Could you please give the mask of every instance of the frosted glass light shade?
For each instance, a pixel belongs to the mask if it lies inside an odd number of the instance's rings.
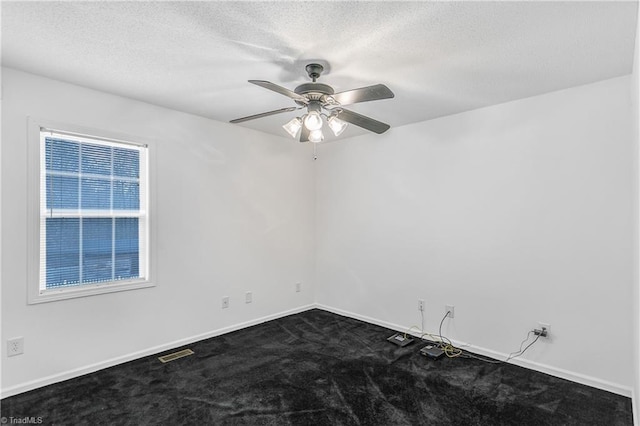
[[[328,125],[333,132],[335,136],[339,136],[347,127],[348,123],[341,120],[334,116],[333,116],[328,119]]]
[[[297,138],[296,137],[302,126],[302,121],[299,117],[294,117],[294,118],[282,126],[293,138]]]
[[[309,136],[309,141],[316,143],[323,142],[324,138],[322,131],[318,129],[319,130],[316,130],[310,131]]]
[[[306,128],[310,131],[319,130],[322,128],[322,119],[319,113],[315,111],[310,111],[304,119],[304,124]]]

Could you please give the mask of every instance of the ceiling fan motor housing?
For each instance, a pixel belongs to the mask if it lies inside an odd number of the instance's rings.
[[[322,100],[326,96],[330,96],[334,94],[334,89],[330,86],[325,84],[319,83],[304,83],[295,88],[294,91],[297,94],[305,96],[309,101],[318,100]]]
[[[312,80],[312,82],[299,85],[293,90],[297,94],[302,95],[310,101],[321,101],[324,105],[326,96],[330,96],[335,93],[334,89],[328,85],[316,82],[324,69],[322,65],[315,63],[310,63],[305,68],[309,76]]]

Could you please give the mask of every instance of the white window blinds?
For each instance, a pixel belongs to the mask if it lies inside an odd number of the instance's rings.
[[[40,292],[77,288],[113,283],[138,282],[148,277],[148,206],[147,150],[146,146],[61,133],[41,128],[40,137],[41,151],[40,184]]]

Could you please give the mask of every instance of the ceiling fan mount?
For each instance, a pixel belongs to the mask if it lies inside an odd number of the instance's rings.
[[[319,78],[324,69],[325,68],[321,65],[317,63],[311,63],[307,65],[306,65],[305,69],[307,72],[310,78],[315,82],[317,78]]]
[[[356,103],[391,98],[395,97],[393,92],[383,84],[379,84],[336,93],[331,86],[316,81],[325,69],[320,63],[308,63],[305,68],[312,82],[299,85],[292,91],[276,84],[262,80],[249,80],[249,82],[291,98],[299,106],[295,107],[289,107],[231,120],[231,123],[237,123],[305,108],[308,112],[301,117],[296,117],[282,127],[295,139],[300,131],[300,142],[321,142],[324,138],[321,130],[324,117],[332,131],[337,137],[343,131],[349,123],[379,134],[388,130],[390,126],[374,119],[343,108],[343,106]]]

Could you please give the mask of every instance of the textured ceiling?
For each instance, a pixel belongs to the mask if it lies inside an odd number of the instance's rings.
[[[313,59],[322,60],[328,69],[318,81],[332,85],[337,92],[378,83],[386,84],[395,94],[396,98],[353,105],[350,109],[391,124],[391,128],[447,115],[632,73],[638,1],[622,2],[270,2],[2,2],[2,65],[222,121],[294,105],[290,99],[246,82],[250,79],[267,80],[291,89],[308,80],[303,66]],[[287,113],[237,124],[276,135],[287,136],[280,126],[295,114]],[[351,126],[341,138],[362,134],[366,131]]]

